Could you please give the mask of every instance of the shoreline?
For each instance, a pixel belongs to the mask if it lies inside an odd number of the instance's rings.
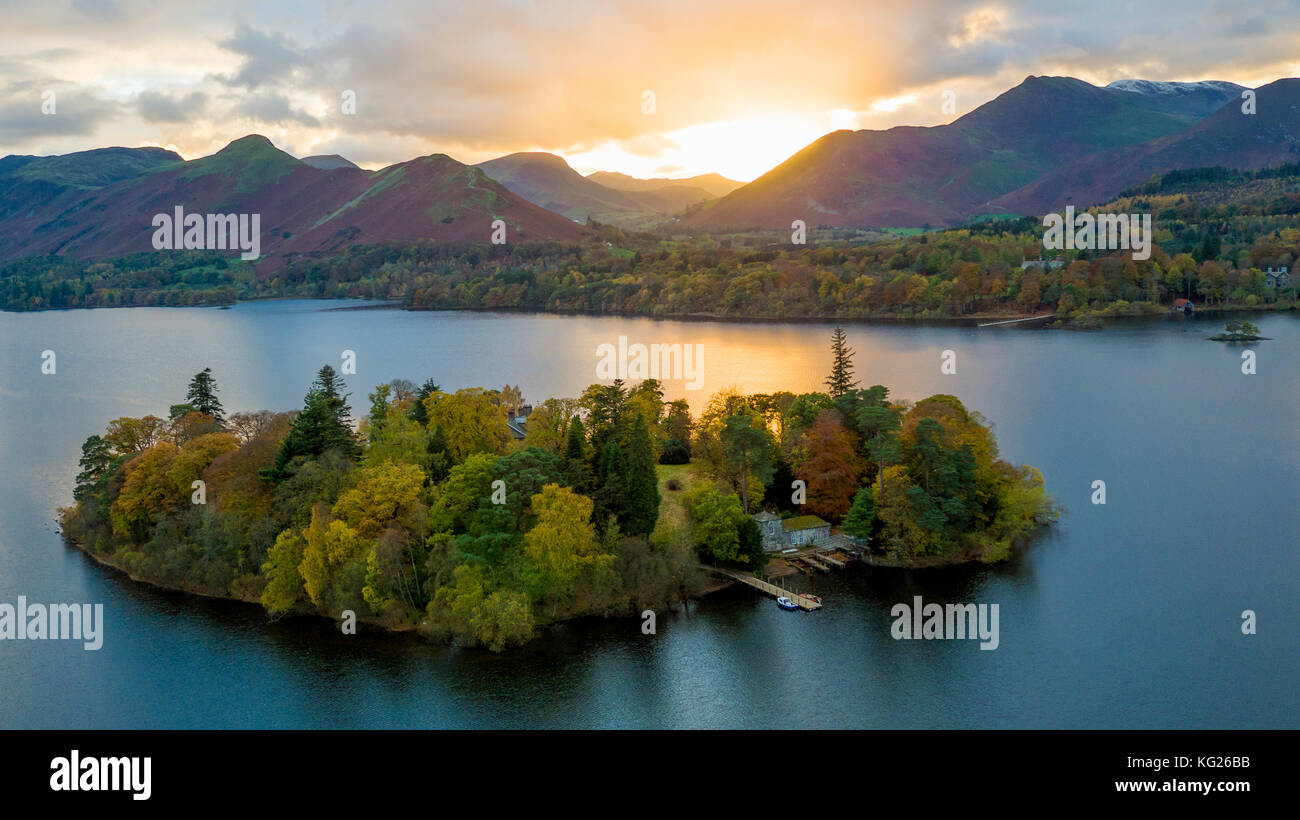
[[[641,319],[660,321],[732,323],[741,325],[778,324],[823,324],[832,323],[889,326],[898,325],[949,327],[975,327],[982,323],[995,322],[1019,323],[1030,329],[1053,330],[1099,329],[1077,325],[1081,321],[1102,323],[1135,319],[1177,318],[1171,310],[1141,311],[1106,313],[1105,308],[1077,319],[1055,313],[985,312],[953,316],[933,316],[927,317],[888,315],[849,316],[832,314],[811,316],[737,316],[704,312],[663,314],[539,309],[502,306],[486,307],[476,306],[413,307],[401,299],[382,299],[293,295],[274,295],[188,305],[155,304],[40,308],[32,310],[13,310],[0,308],[0,313],[26,314],[86,310],[109,310],[143,308],[192,309],[228,309],[243,304],[283,301],[328,302],[353,302],[357,304],[324,308],[321,312],[384,310],[389,309],[417,313],[435,313],[458,312],[524,316]],[[1199,308],[1194,316],[1220,316],[1228,314],[1284,314],[1294,312],[1297,308],[1282,309],[1271,305],[1231,305]]]

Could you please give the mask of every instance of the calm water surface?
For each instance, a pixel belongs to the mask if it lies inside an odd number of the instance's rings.
[[[995,422],[1003,458],[1039,467],[1068,512],[1057,529],[1015,561],[997,568],[918,573],[859,568],[803,580],[828,602],[818,614],[787,613],[742,591],[725,592],[659,618],[658,635],[642,636],[639,620],[580,622],[555,628],[523,650],[499,656],[381,635],[340,636],[326,621],[268,622],[258,608],[152,590],[99,567],[62,543],[54,523],[56,508],[70,502],[80,443],[116,416],[158,414],[182,398],[192,373],[212,366],[227,410],[297,408],[316,368],[354,349],[359,373],[347,378],[359,416],[372,386],[395,378],[435,378],[445,389],[518,383],[529,400],[576,395],[594,379],[595,347],[624,335],[631,341],[704,344],[704,390],[668,385],[669,398],[687,397],[697,412],[712,391],[730,385],[752,392],[816,390],[829,367],[828,326],[660,322],[636,319],[332,309],[348,303],[281,300],[220,309],[140,309],[0,315],[0,601],[103,602],[106,622],[103,650],[86,653],[77,642],[0,642],[0,727],[1300,727],[1295,697],[1300,676],[1300,371],[1300,321],[1284,316],[1262,317],[1257,376],[1240,373],[1240,349],[1203,340],[1216,324],[1165,320],[1119,324],[1097,333],[917,326],[848,326],[860,377],[906,399],[951,392]],[[984,652],[972,641],[893,641],[889,607],[919,594],[933,602],[999,603],[1001,646]],[[1088,502],[1095,478],[1109,485],[1105,507]],[[1258,635],[1241,635],[1241,612],[1258,613]],[[57,352],[57,375],[40,374],[41,351]],[[943,350],[957,352],[957,375],[939,373]]]

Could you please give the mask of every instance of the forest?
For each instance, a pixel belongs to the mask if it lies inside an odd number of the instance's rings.
[[[355,246],[341,252],[249,263],[201,251],[147,253],[107,261],[82,261],[63,256],[31,257],[0,264],[0,307],[10,310],[86,307],[210,305],[273,297],[389,299],[411,309],[519,310],[570,313],[753,319],[932,319],[1056,313],[1063,318],[1156,313],[1181,296],[1208,307],[1288,310],[1296,306],[1297,288],[1268,289],[1263,272],[1267,267],[1293,266],[1300,253],[1300,174],[1289,166],[1255,173],[1200,168],[1156,177],[1092,211],[1153,213],[1156,245],[1148,261],[1103,251],[1067,251],[1048,254],[1053,265],[1023,265],[1043,258],[1042,223],[1034,218],[983,220],[955,229],[898,233],[811,229],[807,245],[789,245],[789,236],[771,232],[717,236],[635,233],[596,224],[599,238],[578,244],[554,243],[495,245],[458,242]]]
[[[194,375],[185,397],[162,416],[119,417],[83,443],[73,505],[60,511],[63,534],[98,558],[149,583],[261,604],[272,617],[309,613],[338,619],[349,609],[362,621],[497,651],[526,642],[548,623],[583,616],[626,616],[670,606],[702,592],[709,564],[761,572],[767,559],[753,514],[765,509],[785,517],[816,514],[890,561],[999,561],[1059,514],[1037,470],[1001,461],[989,423],[950,394],[915,402],[893,401],[884,386],[859,387],[843,331],[836,327],[825,392],[764,394],[716,393],[696,418],[684,400],[666,401],[659,382],[591,384],[579,397],[546,399],[530,409],[521,441],[506,422],[526,409],[519,388],[442,390],[437,383],[399,380],[374,388],[366,415],[354,422],[346,384],[330,366],[321,367],[296,412],[225,411],[211,370]]]

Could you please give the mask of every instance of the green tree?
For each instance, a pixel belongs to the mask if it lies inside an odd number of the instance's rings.
[[[874,493],[868,485],[860,488],[854,496],[851,508],[843,523],[843,531],[852,536],[866,540],[870,538],[874,530],[875,522],[875,508]]]
[[[187,393],[187,403],[197,411],[213,417],[219,422],[224,420],[223,415],[223,408],[217,396],[217,387],[210,368],[206,368],[194,376],[189,385]]]
[[[593,497],[594,503],[595,521],[603,530],[612,515],[622,520],[628,505],[628,484],[624,454],[616,439],[610,437],[604,445],[596,478],[596,487]]]
[[[390,408],[390,394],[392,389],[390,384],[384,384],[376,387],[374,391],[368,396],[371,402],[368,437],[371,442],[375,441],[380,435],[387,420]]]
[[[572,594],[580,572],[593,564],[611,565],[613,556],[603,553],[591,520],[593,505],[592,500],[557,485],[548,485],[530,500],[537,521],[524,537],[524,552],[528,562],[524,574],[526,587],[533,600],[562,601]]]
[[[277,537],[262,568],[267,581],[261,596],[261,604],[273,615],[281,615],[298,609],[306,601],[307,597],[299,567],[303,559],[304,542],[298,530],[291,528],[283,531]]]
[[[626,494],[626,505],[619,521],[622,532],[632,536],[648,536],[653,530],[658,517],[660,500],[654,450],[647,422],[643,415],[637,414],[632,425],[625,468]]]
[[[770,437],[766,430],[755,425],[753,417],[746,415],[734,415],[727,418],[721,433],[726,463],[736,476],[740,491],[743,511],[748,515],[749,507],[748,503],[751,478],[763,487],[771,481],[774,470]]]
[[[79,501],[83,500],[100,480],[104,477],[113,461],[113,456],[110,445],[100,435],[92,435],[82,444],[82,453],[79,463],[81,471],[75,478],[74,498]]]
[[[271,467],[264,471],[264,477],[275,482],[282,481],[297,470],[300,459],[315,458],[330,450],[337,450],[354,462],[360,455],[360,448],[351,425],[350,409],[346,402],[346,396],[340,393],[342,382],[330,366],[326,365],[321,370],[305,398],[304,409],[298,414]]]
[[[585,431],[581,419],[575,414],[570,420],[568,428],[562,468],[568,484],[577,492],[585,494],[590,491],[591,475],[585,450]]]
[[[837,325],[833,332],[832,343],[833,362],[831,372],[826,381],[831,397],[835,398],[856,387],[858,383],[852,378],[853,372],[852,359],[855,353],[847,345],[845,333],[841,327]]]

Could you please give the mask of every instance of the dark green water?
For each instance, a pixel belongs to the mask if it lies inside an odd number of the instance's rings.
[[[628,335],[630,342],[704,343],[704,390],[688,393],[670,382],[670,398],[688,396],[697,412],[711,391],[729,385],[756,392],[816,389],[828,366],[828,326],[658,322],[630,319],[326,310],[339,304],[301,301],[242,305],[232,309],[153,309],[0,315],[0,601],[104,603],[104,649],[89,653],[73,642],[0,641],[0,727],[1299,727],[1295,696],[1300,669],[1300,379],[1300,321],[1284,316],[1262,318],[1257,375],[1240,373],[1240,349],[1203,340],[1217,324],[1169,320],[1119,324],[1097,333],[905,326],[848,327],[863,382],[887,384],[899,399],[951,392],[995,422],[1003,458],[1036,465],[1069,511],[1055,531],[1016,560],[998,568],[915,573],[857,568],[807,580],[827,601],[820,613],[784,613],[770,600],[732,590],[660,616],[656,636],[641,635],[639,620],[584,622],[560,626],[523,650],[502,656],[443,648],[402,637],[338,634],[324,621],[268,622],[257,608],[157,591],[105,570],[63,545],[53,523],[56,507],[69,503],[81,441],[117,415],[164,414],[197,369],[213,367],[227,410],[297,407],[317,367],[356,350],[359,375],[347,377],[358,416],[372,386],[396,377],[437,379],[444,388],[520,384],[529,400],[576,394],[595,379],[595,347]],[[919,594],[929,602],[998,603],[1001,646],[982,652],[975,641],[893,641],[890,608]],[[1094,478],[1109,485],[1105,507],[1088,502]],[[1257,612],[1258,635],[1241,635],[1241,612]],[[57,352],[57,375],[41,375],[41,351]],[[957,352],[957,374],[939,373],[943,350]]]

